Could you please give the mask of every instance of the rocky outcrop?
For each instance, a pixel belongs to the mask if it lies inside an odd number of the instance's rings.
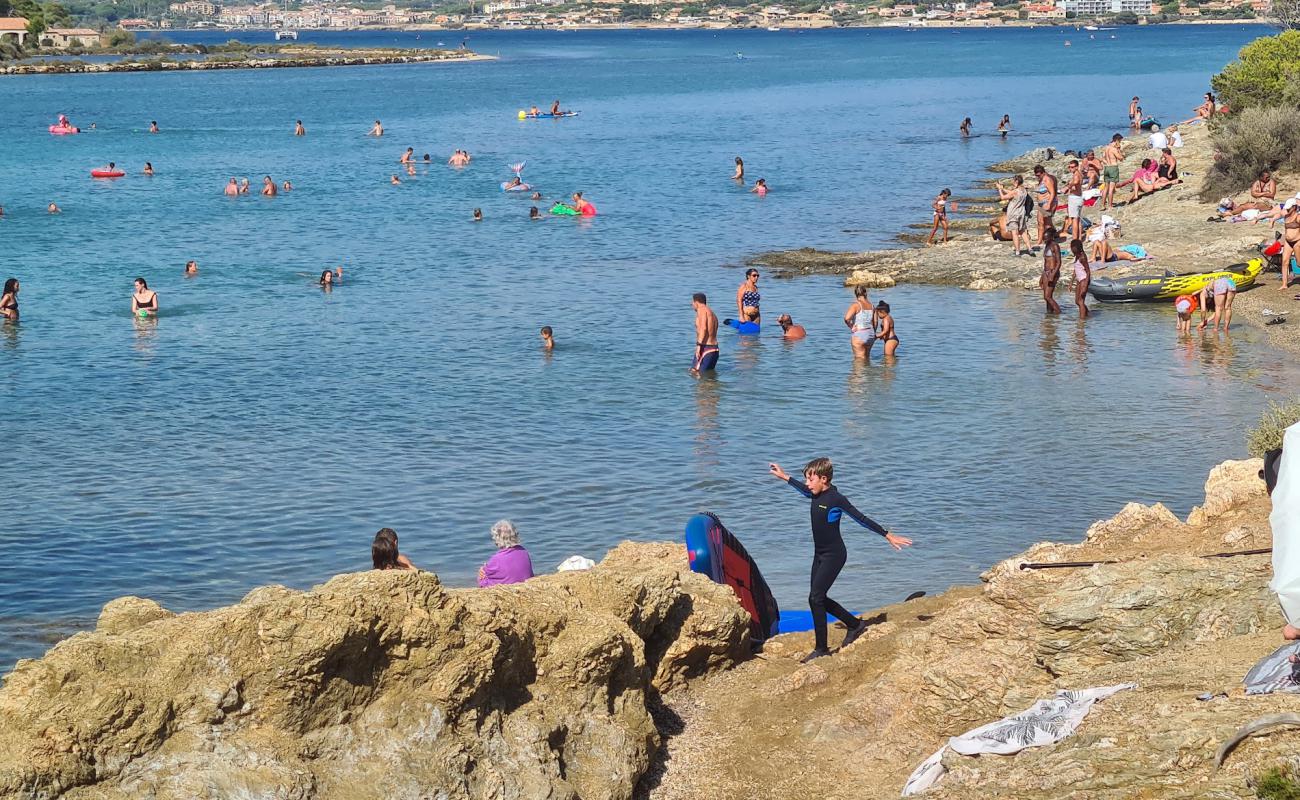
[[[659,744],[647,706],[661,691],[730,666],[748,654],[748,619],[728,589],[686,571],[682,546],[623,544],[594,570],[541,577],[524,584],[483,590],[447,590],[433,573],[367,572],[340,576],[305,593],[278,587],[259,588],[233,607],[175,616],[147,600],[127,598],[107,604],[96,631],[74,635],[37,660],[20,661],[0,691],[0,797],[135,798],[264,797],[287,798],[628,798]]]
[[[865,286],[869,288],[889,288],[896,285],[895,280],[888,275],[863,269],[856,270],[846,277],[844,282],[844,286]]]
[[[942,758],[950,773],[926,796],[946,800],[981,798],[1253,798],[1250,777],[1293,751],[1300,733],[1283,729],[1241,744],[1224,769],[1214,771],[1215,748],[1255,716],[1293,709],[1295,696],[1244,697],[1240,680],[1253,663],[1276,648],[1281,619],[1267,584],[1271,572],[1268,554],[1211,559],[1232,531],[1244,532],[1248,546],[1267,546],[1267,504],[1253,460],[1220,465],[1207,482],[1205,504],[1184,523],[1163,506],[1129,505],[1111,519],[1096,524],[1075,544],[1042,543],[987,570],[981,587],[967,587],[864,614],[873,626],[858,642],[838,653],[802,666],[797,660],[812,646],[806,633],[777,637],[766,645],[765,656],[710,679],[698,690],[669,700],[691,724],[667,743],[665,771],[643,795],[650,800],[743,796],[744,785],[762,786],[767,799],[882,800],[896,797],[910,772],[951,737],[1022,710],[1055,691],[1136,682],[1139,687],[1099,703],[1076,733],[1056,745],[1005,756],[966,757],[949,752]],[[1025,562],[1095,562],[1095,567],[1020,569]]]

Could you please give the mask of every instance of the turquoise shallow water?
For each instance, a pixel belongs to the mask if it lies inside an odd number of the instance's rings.
[[[479,33],[469,43],[498,62],[342,69],[8,78],[0,82],[0,272],[22,279],[23,322],[0,327],[0,399],[7,454],[0,472],[7,499],[0,537],[0,664],[38,653],[120,594],[148,595],[175,609],[211,608],[269,581],[304,587],[366,564],[373,531],[391,525],[414,562],[464,586],[491,551],[487,527],[500,516],[516,520],[540,570],[578,552],[596,558],[619,539],[675,539],[696,509],[715,510],[746,542],[786,607],[803,606],[809,545],[805,501],[763,474],[770,458],[790,468],[817,454],[836,459],[838,485],[866,511],[919,543],[902,555],[848,528],[851,561],[833,596],[861,608],[971,580],[987,564],[1042,538],[1072,538],[1129,500],[1164,501],[1186,513],[1212,463],[1242,454],[1241,429],[1270,396],[1296,384],[1297,374],[1243,328],[1226,341],[1178,342],[1165,309],[1104,308],[1090,321],[1044,320],[1032,296],[909,286],[879,293],[893,304],[903,345],[898,363],[854,364],[839,320],[850,296],[830,278],[761,282],[768,320],[787,310],[811,331],[803,343],[725,338],[717,379],[691,380],[691,291],[707,291],[725,317],[747,253],[780,246],[878,246],[925,211],[936,188],[978,180],[984,164],[1067,136],[1089,144],[1110,134],[1134,91],[1161,118],[1188,116],[1210,74],[1261,29],[1208,26],[1120,29],[1114,41],[1066,31],[944,31]],[[581,188],[602,210],[598,219],[526,221],[528,201],[495,188],[518,160],[549,199]],[[407,144],[441,162],[457,146],[476,153],[470,169],[424,168],[398,188],[386,183]],[[276,199],[221,197],[228,176],[291,178],[298,190]],[[136,274],[160,292],[162,319],[139,324],[126,313]],[[515,121],[517,107],[560,97],[583,115],[562,122]],[[956,123],[967,114],[987,133],[1002,112],[1013,115],[1015,136],[955,140]],[[736,153],[774,188],[762,201],[727,181]],[[435,33],[307,36],[352,44],[434,44]],[[60,110],[100,130],[57,139],[44,131]],[[344,263],[346,285],[325,295],[313,283],[323,265]],[[86,170],[113,159],[132,174],[119,182],[90,181]],[[560,349],[546,357],[535,342],[539,325],[555,326]],[[390,134],[378,142],[363,135],[377,116]],[[187,258],[201,262],[199,278],[180,275]],[[309,136],[289,135],[301,117]]]

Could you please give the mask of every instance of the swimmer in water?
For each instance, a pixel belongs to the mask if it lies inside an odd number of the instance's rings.
[[[401,181],[397,174],[392,174],[390,180],[390,185],[400,185]]]
[[[539,209],[535,206],[531,206],[529,214],[529,220],[538,220],[542,218]]]
[[[280,188],[284,192],[289,192],[293,190],[293,187],[290,181],[285,180]]]
[[[228,183],[223,190],[223,194],[228,197],[232,197],[236,196],[240,193],[237,178],[231,177]]]
[[[998,124],[997,129],[1001,138],[1005,139],[1010,128],[1011,123],[1009,115],[1004,115]]]
[[[522,185],[521,177],[517,175],[511,179],[504,185],[503,189],[508,190]]]
[[[50,202],[47,207],[47,213],[52,214],[56,214],[61,213],[61,209],[56,203]]]
[[[160,132],[158,125],[156,121],[151,121],[148,133],[155,134]]]
[[[768,188],[765,179],[761,178],[756,180],[754,187],[749,191],[756,194],[760,197],[765,197],[768,192]]]
[[[277,196],[278,191],[275,183],[269,175],[264,177],[264,182],[263,187],[260,192],[262,196],[271,197]]]
[[[132,313],[142,317],[154,316],[158,313],[159,305],[156,292],[149,289],[144,278],[138,276],[134,282],[135,290],[132,296]]]
[[[695,311],[695,324],[696,346],[691,373],[697,376],[702,372],[715,370],[720,353],[717,337],[718,318],[707,303],[707,296],[703,293],[694,293],[692,297],[692,306]]]
[[[483,214],[480,208],[474,208],[473,213],[472,222],[480,222],[484,220]]]
[[[186,262],[184,269],[184,276],[191,277],[197,275],[199,271],[196,261],[191,260]]]
[[[333,285],[341,283],[343,279],[343,271],[340,266],[334,270],[327,269],[322,272],[319,279],[319,286],[326,289],[332,288]]]
[[[432,161],[431,160],[431,154],[425,153],[422,158],[422,163],[426,165],[431,165]]]
[[[539,201],[543,199],[543,197],[540,192],[534,191],[530,197],[531,200],[535,201]]]
[[[742,158],[739,156],[735,156],[735,170],[732,179],[738,182],[744,182],[744,164]]]
[[[143,174],[147,176],[154,176],[154,171],[151,162],[146,162],[143,170]]]
[[[19,309],[17,297],[20,289],[20,282],[15,278],[10,277],[5,281],[2,292],[0,292],[0,316],[9,321],[16,321],[19,317]]]
[[[377,137],[382,137],[384,133],[384,130],[380,120],[375,120],[373,125],[367,135]]]
[[[883,343],[885,356],[893,356],[898,348],[899,340],[895,332],[894,321],[890,312],[890,307],[888,303],[882,300],[877,303],[875,307],[876,318],[880,326],[878,337]]]
[[[540,337],[542,341],[542,345],[543,349],[549,351],[554,349],[555,344],[553,336],[553,329],[549,326],[543,326],[540,330]]]
[[[970,117],[966,117],[959,126],[959,130],[962,138],[969,138],[972,124],[972,120]]]
[[[239,188],[239,195],[246,195],[250,194],[250,178],[244,177],[241,182]]]
[[[787,340],[797,340],[805,338],[807,334],[804,326],[794,323],[790,314],[783,314],[777,319],[778,325],[783,329],[783,338]]]
[[[399,164],[406,165],[410,163],[414,155],[414,151],[413,147],[408,147],[399,160]]]
[[[301,120],[297,120],[296,123],[294,133],[295,136],[305,136],[305,128]]]

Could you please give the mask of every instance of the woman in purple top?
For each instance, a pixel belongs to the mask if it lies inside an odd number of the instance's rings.
[[[478,572],[478,586],[482,587],[523,582],[533,576],[531,561],[527,551],[522,547],[516,527],[508,520],[501,520],[492,526],[491,533],[493,541],[498,550]]]

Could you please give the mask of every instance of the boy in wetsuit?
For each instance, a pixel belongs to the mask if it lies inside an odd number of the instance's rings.
[[[860,512],[831,484],[833,466],[829,458],[814,458],[804,468],[805,483],[792,478],[775,463],[768,465],[772,475],[788,483],[811,501],[810,511],[814,550],[811,574],[809,602],[814,624],[815,648],[802,659],[803,663],[829,654],[827,640],[827,612],[834,616],[849,628],[840,648],[848,646],[865,632],[868,626],[826,595],[847,560],[847,551],[839,529],[840,518],[846,513],[859,524],[881,535],[896,551],[912,544],[910,539],[893,534]]]

